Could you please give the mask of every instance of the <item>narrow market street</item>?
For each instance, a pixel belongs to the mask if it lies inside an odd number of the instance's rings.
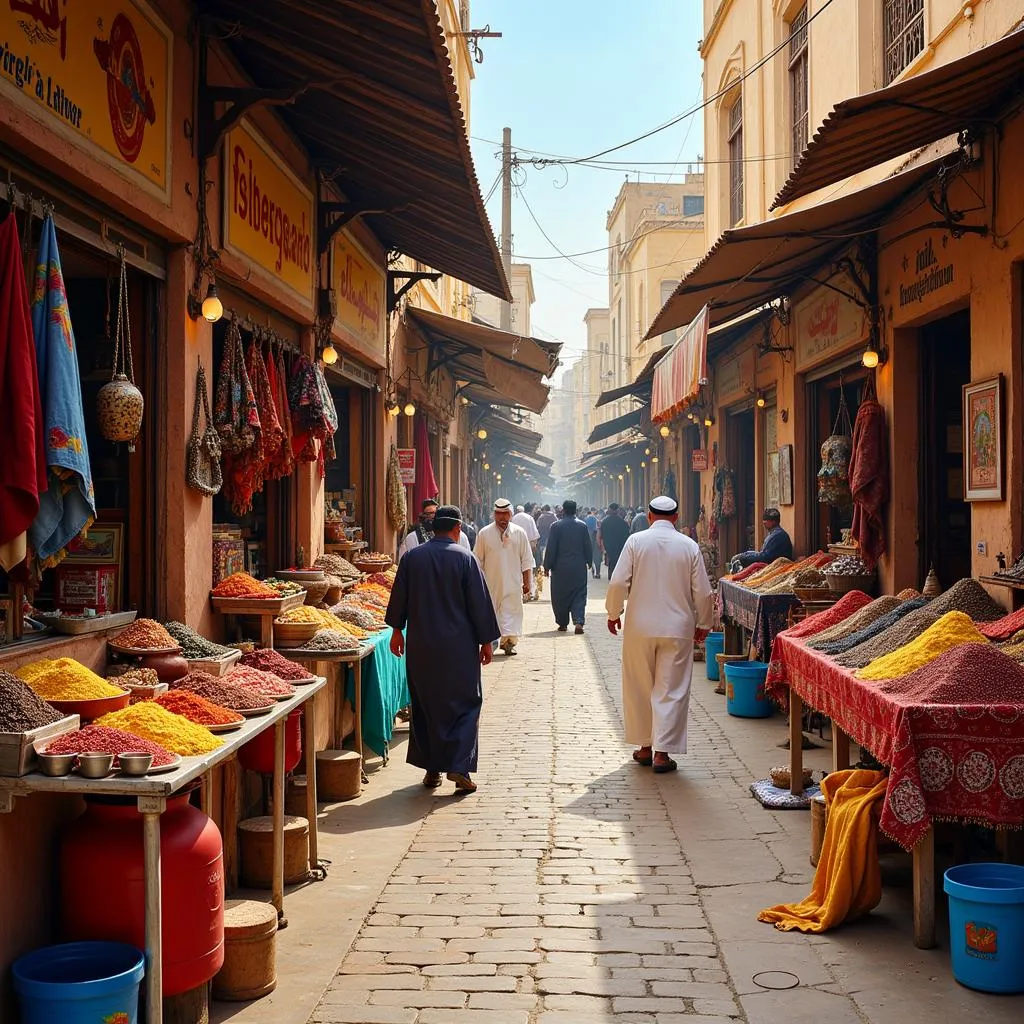
[[[515,658],[500,656],[486,671],[478,794],[455,799],[449,784],[430,794],[419,785],[420,772],[404,764],[404,740],[396,744],[389,767],[376,772],[360,800],[322,810],[322,853],[333,861],[328,881],[294,891],[287,897],[293,926],[279,934],[278,992],[251,1005],[216,1004],[216,1020],[245,1024],[461,1024],[581,1024],[604,1021],[673,1024],[739,1019],[758,1024],[811,1021],[892,1023],[915,1019],[949,1020],[984,1014],[992,1022],[1019,1020],[1019,1000],[981,995],[958,986],[949,975],[946,936],[937,950],[917,951],[912,943],[909,858],[887,857],[884,902],[865,920],[818,937],[781,933],[755,921],[758,908],[805,896],[811,881],[808,812],[768,812],[749,797],[749,782],[783,759],[784,721],[731,719],[697,665],[691,709],[691,749],[676,774],[657,776],[632,764],[620,732],[618,642],[605,629],[603,581],[591,584],[587,635],[556,634],[547,600],[526,606],[526,635]],[[828,766],[827,740],[805,757],[816,769]]]

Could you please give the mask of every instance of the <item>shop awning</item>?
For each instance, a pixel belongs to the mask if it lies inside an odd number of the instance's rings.
[[[370,3],[347,0],[297,0],[258,4],[248,0],[205,0],[200,12],[257,86],[297,92],[293,101],[277,108],[318,165],[329,169],[348,202],[371,211],[364,219],[383,244],[490,293],[511,300],[495,238],[486,214],[469,147],[467,128],[435,0],[392,0]]]
[[[533,397],[524,393],[510,395],[499,392],[484,384],[468,383],[461,387],[460,393],[474,404],[481,406],[495,405],[510,409],[521,407],[538,414],[542,413],[548,405],[550,390],[546,385],[531,382],[532,386],[537,389]]]
[[[655,368],[670,350],[671,346],[667,346],[652,353],[644,367],[633,381],[628,384],[603,392],[595,403],[595,408],[599,407],[628,396],[639,398],[649,397]]]
[[[593,444],[627,430],[639,427],[642,420],[643,408],[638,408],[620,416],[599,424],[592,430],[587,439],[587,444]]]
[[[508,458],[521,461],[525,464],[548,472],[553,464],[553,459],[549,458],[538,453],[527,454],[513,449],[506,453]]]
[[[865,170],[935,142],[992,117],[1012,94],[1019,92],[1024,82],[1024,36],[1017,30],[1002,39],[954,61],[873,92],[842,101],[835,106],[814,135],[772,206],[776,207]]]
[[[517,450],[531,454],[535,452],[543,440],[543,435],[490,412],[477,425],[477,430],[481,427],[488,431],[488,443],[494,439],[504,439],[512,443],[509,445]]]
[[[670,419],[699,394],[701,386],[708,382],[707,365],[708,309],[705,304],[698,312],[663,360],[659,362],[654,371],[651,404],[651,420],[656,423]]]
[[[811,281],[828,267],[830,259],[858,235],[877,230],[889,210],[897,205],[905,196],[933,176],[942,161],[940,157],[847,196],[746,227],[727,230],[682,281],[653,322],[646,337],[651,338],[691,322],[705,304],[709,307],[710,325],[722,325],[756,309],[791,291],[800,282]]]

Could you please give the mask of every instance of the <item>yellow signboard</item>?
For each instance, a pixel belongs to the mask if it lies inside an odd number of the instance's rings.
[[[385,271],[377,266],[348,234],[342,231],[334,237],[334,268],[332,284],[337,302],[336,326],[376,352],[383,352],[385,343]]]
[[[172,33],[141,0],[0,0],[0,95],[34,112],[43,111],[49,125],[74,143],[83,145],[113,167],[129,168],[166,197],[169,190],[169,79],[171,64]]]
[[[224,248],[253,262],[308,303],[312,302],[314,267],[312,223],[314,214],[314,195],[286,165],[265,140],[244,122],[227,135],[224,154]]]

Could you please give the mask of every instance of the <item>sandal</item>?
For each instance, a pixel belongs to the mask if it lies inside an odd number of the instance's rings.
[[[653,755],[650,747],[642,747],[632,753],[633,760],[641,766],[650,767],[653,762]],[[646,755],[642,751],[647,751]]]
[[[678,766],[676,761],[670,758],[667,758],[663,761],[653,762],[652,769],[655,773],[666,773],[676,771]]]
[[[422,781],[422,785],[427,788],[431,789],[440,787],[442,784],[442,776],[440,772],[435,772],[427,771],[424,776]]]
[[[447,779],[455,783],[457,792],[472,793],[476,792],[477,788],[476,784],[472,781],[469,775],[457,772],[447,772]]]

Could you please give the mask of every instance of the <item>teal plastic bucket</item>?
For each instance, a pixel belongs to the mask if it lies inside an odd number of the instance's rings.
[[[139,987],[144,974],[145,954],[131,945],[113,942],[87,941],[44,947],[19,958],[12,967],[14,985],[22,1004],[21,1024],[94,1024],[109,1021],[113,1024],[138,1024]]]
[[[952,968],[955,979],[964,986],[980,991],[1007,994],[1024,992],[1024,866],[1000,863],[979,863],[954,866],[944,873],[944,889],[948,896]]]
[[[725,666],[727,706],[728,713],[736,717],[755,718],[769,717],[772,713],[772,704],[765,693],[765,682],[768,667],[767,663],[755,661],[727,662]]]
[[[719,667],[716,655],[724,652],[724,632],[709,632],[704,642],[706,676],[709,681],[719,681]]]

